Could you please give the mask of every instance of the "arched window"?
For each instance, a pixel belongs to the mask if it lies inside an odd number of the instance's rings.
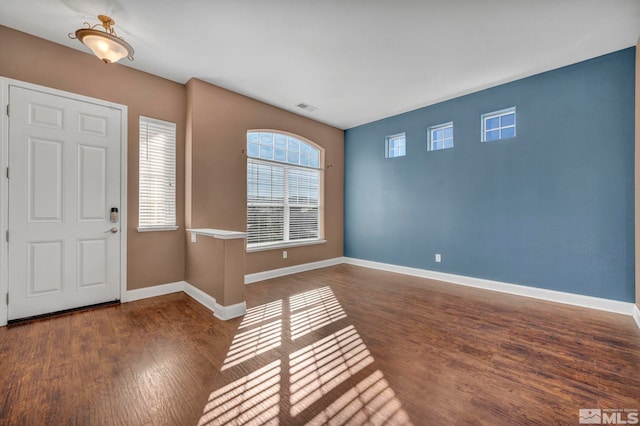
[[[247,131],[247,247],[257,249],[263,247],[310,243],[320,240],[322,171],[321,166],[321,151],[310,142],[294,135],[265,130]]]

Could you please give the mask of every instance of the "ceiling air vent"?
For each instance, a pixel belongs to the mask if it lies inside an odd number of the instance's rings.
[[[312,112],[318,109],[318,108],[308,104],[304,103],[300,103],[296,106],[298,107],[305,110],[309,112]]]

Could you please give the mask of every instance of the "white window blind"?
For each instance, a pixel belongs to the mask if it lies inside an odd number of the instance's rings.
[[[247,162],[247,247],[253,248],[281,244],[318,240],[320,236],[320,193],[322,172],[315,158],[319,158],[319,150],[304,142],[290,136],[263,132],[256,138],[256,132],[248,133],[249,158]],[[278,154],[278,138],[282,136],[290,139],[286,153],[282,157],[288,163],[271,160]],[[305,153],[296,156],[294,161],[289,153],[294,151],[293,141],[297,152]],[[274,140],[276,155],[269,148],[268,139]],[[318,168],[303,166],[299,164],[317,164]],[[253,141],[258,141],[259,147],[252,147]],[[311,161],[306,160],[307,151]]]
[[[140,116],[139,143],[139,230],[170,229],[175,229],[176,222],[175,165],[176,124],[151,118]]]

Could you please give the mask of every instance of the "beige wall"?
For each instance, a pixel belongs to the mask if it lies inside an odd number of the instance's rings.
[[[635,93],[635,219],[635,252],[636,262],[635,266],[636,276],[636,285],[635,289],[636,299],[636,304],[640,309],[640,37],[636,49],[636,70]]]
[[[128,109],[128,224],[127,271],[128,289],[134,289],[184,280],[187,275],[185,236],[184,227],[209,227],[244,231],[246,227],[246,158],[244,153],[247,130],[264,128],[290,132],[311,140],[325,149],[325,165],[333,166],[325,171],[325,232],[326,244],[288,249],[288,259],[282,259],[282,250],[247,253],[245,273],[252,273],[342,256],[343,250],[343,131],[220,88],[193,78],[186,86],[118,64],[105,65],[90,54],[65,47],[0,25],[0,76],[11,78],[126,105]],[[138,208],[138,115],[143,115],[177,123],[177,220],[180,230],[173,232],[137,233]]]
[[[224,294],[224,245],[222,240],[207,236],[197,235],[197,239],[195,243],[190,242],[190,234],[186,233],[187,252],[185,281],[198,288],[209,295],[215,298],[218,303],[224,305],[221,298]]]
[[[215,298],[217,304],[224,306],[229,306],[244,302],[245,239],[220,239],[203,235],[196,235],[196,242],[192,241],[190,233],[187,233],[187,264],[185,281]]]
[[[184,86],[119,64],[105,65],[92,55],[62,46],[0,25],[0,76],[6,77],[122,104],[128,106],[128,184],[127,191],[128,215],[127,280],[129,289],[133,289],[183,280],[185,268],[184,219],[184,148],[186,91]],[[136,229],[138,218],[138,115],[144,115],[177,123],[177,220],[180,230],[173,232],[160,232],[138,233]]]
[[[325,170],[325,216],[324,227],[326,244],[288,248],[288,259],[282,259],[282,249],[247,253],[246,270],[247,274],[343,256],[343,228],[344,132],[340,130],[226,90],[196,79],[191,79],[187,84],[187,150],[190,154],[187,160],[187,198],[192,201],[187,210],[186,222],[188,227],[199,228],[212,228],[246,231],[246,131],[252,129],[270,129],[294,133],[312,141],[325,149],[325,166],[333,166]]]

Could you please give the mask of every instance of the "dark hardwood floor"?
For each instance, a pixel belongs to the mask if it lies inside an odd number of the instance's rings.
[[[141,425],[306,424],[523,425],[578,424],[579,409],[640,409],[640,332],[631,317],[529,299],[346,265],[342,265],[252,284],[246,288],[248,315],[224,323],[183,293],[164,296],[0,329],[0,425]]]

